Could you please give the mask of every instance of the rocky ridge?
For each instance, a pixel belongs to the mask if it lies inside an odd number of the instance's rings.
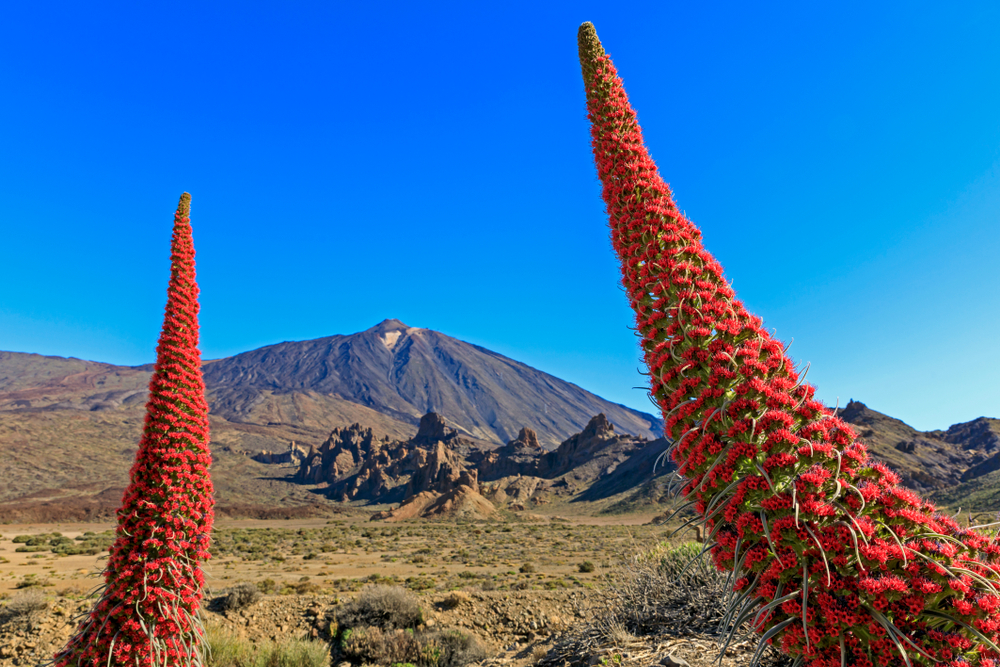
[[[556,501],[598,501],[619,496],[605,511],[620,512],[661,505],[669,500],[663,474],[674,468],[671,462],[662,460],[654,473],[654,464],[669,444],[662,438],[651,440],[619,432],[603,413],[593,416],[582,431],[571,436],[550,452],[542,447],[533,428],[523,426],[516,436],[501,447],[489,448],[468,439],[433,412],[423,416],[416,436],[406,442],[380,438],[358,425],[334,431],[318,452],[312,452],[296,474],[296,481],[326,485],[325,494],[342,501],[363,501],[372,505],[398,504],[395,508],[375,513],[374,519],[393,521],[415,518],[485,518],[504,511],[519,512]],[[874,455],[898,471],[908,486],[924,493],[950,488],[962,481],[1000,475],[1000,420],[982,418],[941,431],[923,433],[852,400],[840,415],[856,427]]]
[[[885,462],[901,476],[905,485],[920,492],[932,492],[949,488],[1000,469],[1000,419],[981,417],[972,421],[954,425],[948,429],[925,432],[918,431],[903,422],[868,408],[864,403],[851,400],[838,415],[854,426],[874,457]]]
[[[371,430],[356,424],[346,429],[335,429],[319,449],[309,452],[293,478],[299,483],[326,484],[323,494],[343,502],[360,501],[375,505],[398,503],[396,508],[375,513],[374,519],[394,521],[418,517],[429,518],[451,517],[484,518],[501,511],[520,511],[541,505],[558,497],[569,498],[584,491],[599,480],[613,477],[617,469],[639,452],[652,448],[660,451],[666,442],[619,433],[603,413],[594,416],[580,433],[573,435],[550,452],[542,448],[533,429],[524,426],[515,438],[500,448],[484,449],[447,426],[442,416],[430,412],[422,417],[417,435],[406,442],[375,438]],[[633,467],[632,485],[653,475]]]

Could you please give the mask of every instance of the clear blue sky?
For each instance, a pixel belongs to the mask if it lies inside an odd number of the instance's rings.
[[[181,191],[191,191],[202,305],[202,351],[210,359],[273,343],[360,331],[390,316],[487,347],[623,403],[647,411],[630,311],[620,290],[590,148],[575,40],[578,24],[590,19],[622,74],[654,158],[747,306],[787,341],[796,360],[813,362],[809,377],[827,403],[853,398],[925,430],[1000,412],[1000,288],[1000,10],[997,3],[777,3],[607,2],[561,3],[133,3],[14,3],[5,7],[0,55],[0,194],[2,201],[0,348],[137,365],[152,360],[164,304],[172,214]]]

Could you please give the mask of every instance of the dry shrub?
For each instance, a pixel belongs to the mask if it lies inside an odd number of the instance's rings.
[[[417,598],[407,590],[399,586],[369,585],[364,588],[356,599],[346,604],[335,612],[336,624],[339,629],[373,627],[383,630],[414,629],[423,622],[423,614]]]
[[[441,649],[434,663],[430,663],[428,667],[462,667],[470,663],[482,661],[489,656],[486,650],[476,635],[451,630],[424,634],[419,640],[431,642]]]
[[[31,627],[48,606],[44,594],[39,590],[34,588],[18,592],[4,607],[0,608],[0,625],[13,624],[20,626]]]
[[[319,585],[310,581],[300,581],[298,582],[286,584],[281,591],[282,594],[297,595],[306,595],[318,593],[321,590]]]
[[[398,629],[385,631],[375,627],[368,627],[345,631],[341,643],[341,650],[345,657],[356,663],[384,665],[410,664],[416,667],[460,667],[487,658],[487,652],[477,637],[457,631],[425,632]]]
[[[467,602],[470,599],[467,593],[460,591],[452,591],[441,603],[442,608],[451,610],[460,606],[463,602]]]
[[[225,611],[233,611],[245,608],[260,600],[262,596],[261,592],[255,584],[248,582],[241,582],[230,588],[226,591],[221,600],[220,605]]]
[[[638,636],[685,630],[700,632],[714,632],[723,618],[722,600],[725,596],[726,573],[719,572],[705,557],[698,558],[702,545],[693,542],[674,547],[663,545],[624,561],[610,573],[610,579],[605,591],[607,613],[602,620],[605,626],[620,638],[622,631]]]
[[[414,632],[400,629],[384,630],[377,627],[366,627],[344,631],[341,643],[341,650],[348,659],[354,662],[384,665],[393,665],[399,663],[417,663],[421,648]]]
[[[683,636],[693,632],[717,636],[725,607],[727,573],[716,570],[706,555],[698,558],[703,545],[692,542],[673,547],[664,543],[649,551],[626,558],[608,570],[602,592],[604,599],[596,608],[603,610],[591,623],[573,628],[541,663],[552,664],[568,659],[571,665],[597,648],[627,645],[643,637],[668,636]],[[768,667],[782,667],[792,662],[769,647],[760,663]]]
[[[330,635],[338,639],[337,646],[344,657],[354,663],[383,665],[410,664],[416,667],[458,667],[487,658],[487,652],[476,636],[454,631],[429,631],[419,628],[423,621],[423,614],[416,597],[400,586],[371,585],[364,588],[358,598],[336,610]],[[468,598],[465,594],[456,593],[445,601],[456,606]]]
[[[24,589],[34,587],[47,587],[51,585],[47,577],[39,577],[35,574],[28,574],[15,584],[15,588],[20,589]]]

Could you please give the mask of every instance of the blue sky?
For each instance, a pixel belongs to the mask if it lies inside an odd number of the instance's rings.
[[[627,405],[647,410],[630,310],[621,291],[592,160],[575,40],[578,24],[591,19],[623,78],[653,157],[750,311],[763,316],[797,361],[813,363],[809,378],[829,404],[853,398],[925,430],[984,416],[1000,417],[1000,289],[1000,40],[1000,9],[996,3],[964,3],[946,9],[929,3],[772,3],[659,2],[641,3],[302,3],[21,3],[5,8],[0,128],[3,258],[0,268],[0,348],[137,365],[152,360],[165,297],[171,217],[180,192],[190,190],[202,301],[202,351],[210,359],[269,344],[360,331],[390,316],[492,349]]]

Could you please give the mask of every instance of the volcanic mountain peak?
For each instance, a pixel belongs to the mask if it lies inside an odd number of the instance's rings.
[[[401,339],[405,339],[409,335],[418,334],[424,330],[420,328],[410,327],[398,319],[386,319],[363,333],[374,334],[390,352],[394,351]]]
[[[379,335],[383,335],[390,332],[405,332],[415,328],[407,325],[400,320],[392,318],[389,318],[384,320],[367,330],[366,332],[373,332]]]
[[[648,414],[606,401],[570,383],[488,350],[429,329],[416,328],[396,319],[388,319],[360,333],[269,346],[217,361],[204,368],[213,413],[235,421],[249,421],[249,413],[291,395],[333,397],[370,408],[392,419],[413,425],[427,412],[436,412],[463,435],[498,444],[509,441],[524,425],[531,425],[541,445],[553,448],[569,435],[579,431],[591,416],[602,411],[621,431],[654,438],[659,434],[660,420]]]

